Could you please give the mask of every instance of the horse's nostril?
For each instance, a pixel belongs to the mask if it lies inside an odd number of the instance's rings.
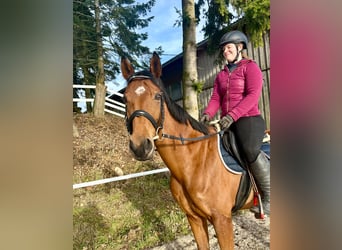
[[[153,144],[151,140],[150,139],[146,139],[144,143],[144,144],[145,149],[151,149],[151,148]]]
[[[139,144],[135,144],[131,139],[129,142],[129,146],[130,150],[134,153],[135,157],[140,160],[145,160],[151,157],[152,153],[154,149],[154,144],[152,140],[148,138],[146,138]]]
[[[133,142],[130,140],[129,143],[129,148],[134,152],[136,148]]]

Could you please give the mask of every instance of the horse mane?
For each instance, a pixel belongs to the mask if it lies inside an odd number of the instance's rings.
[[[152,75],[150,71],[144,70],[134,74],[134,76],[146,76],[150,77],[150,78],[154,85],[155,85],[159,88],[160,88],[163,93],[165,98],[165,102],[172,117],[177,121],[182,124],[186,124],[189,122],[192,128],[206,135],[210,133],[207,126],[202,123],[199,122],[191,116],[180,106],[170,98],[165,90],[163,83],[160,78],[156,78]]]

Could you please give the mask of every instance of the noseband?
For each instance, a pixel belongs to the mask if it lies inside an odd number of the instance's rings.
[[[164,111],[164,97],[163,92],[161,92],[156,95],[156,98],[160,99],[160,117],[158,121],[155,120],[152,115],[147,112],[143,110],[137,110],[132,113],[128,118],[126,110],[126,126],[129,133],[132,134],[133,132],[133,122],[134,118],[139,117],[145,117],[152,124],[156,131],[156,135],[153,139],[158,139],[159,137],[158,133],[161,128],[162,130],[165,116]],[[127,81],[128,83],[135,79],[151,79],[151,77],[143,75],[132,75]]]

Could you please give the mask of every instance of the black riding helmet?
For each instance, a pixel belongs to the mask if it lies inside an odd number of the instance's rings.
[[[221,47],[228,43],[232,43],[236,44],[241,43],[243,44],[243,49],[247,49],[248,40],[245,34],[237,30],[233,30],[235,31],[232,31],[225,33],[222,37],[220,41],[220,47]]]
[[[237,30],[236,30],[225,33],[221,38],[220,43],[221,44],[219,44],[222,49],[225,44],[231,43],[235,44],[237,51],[238,49],[238,44],[242,43],[243,45],[243,49],[247,49],[248,40],[245,34]],[[235,63],[237,61],[238,57],[238,56],[241,51],[238,52],[235,58],[231,63]]]

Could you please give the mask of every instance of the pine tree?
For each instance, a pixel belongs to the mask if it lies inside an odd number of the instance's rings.
[[[74,69],[74,82],[86,84],[94,84],[100,80],[102,82],[113,82],[120,70],[119,62],[122,55],[126,55],[137,68],[142,67],[141,63],[135,59],[151,53],[148,47],[142,46],[142,42],[148,38],[147,33],[139,33],[139,29],[146,27],[154,17],[146,17],[155,3],[155,0],[148,0],[144,3],[136,3],[132,0],[122,0],[118,1],[104,0],[99,0],[99,21],[100,33],[96,33],[95,8],[95,0],[73,0],[74,32],[74,56],[73,61]],[[94,97],[94,92],[87,90],[86,97]],[[97,63],[100,57],[103,63],[103,73],[99,74],[102,70],[102,63]],[[88,113],[91,107],[88,104]],[[101,43],[96,39],[100,37]]]

